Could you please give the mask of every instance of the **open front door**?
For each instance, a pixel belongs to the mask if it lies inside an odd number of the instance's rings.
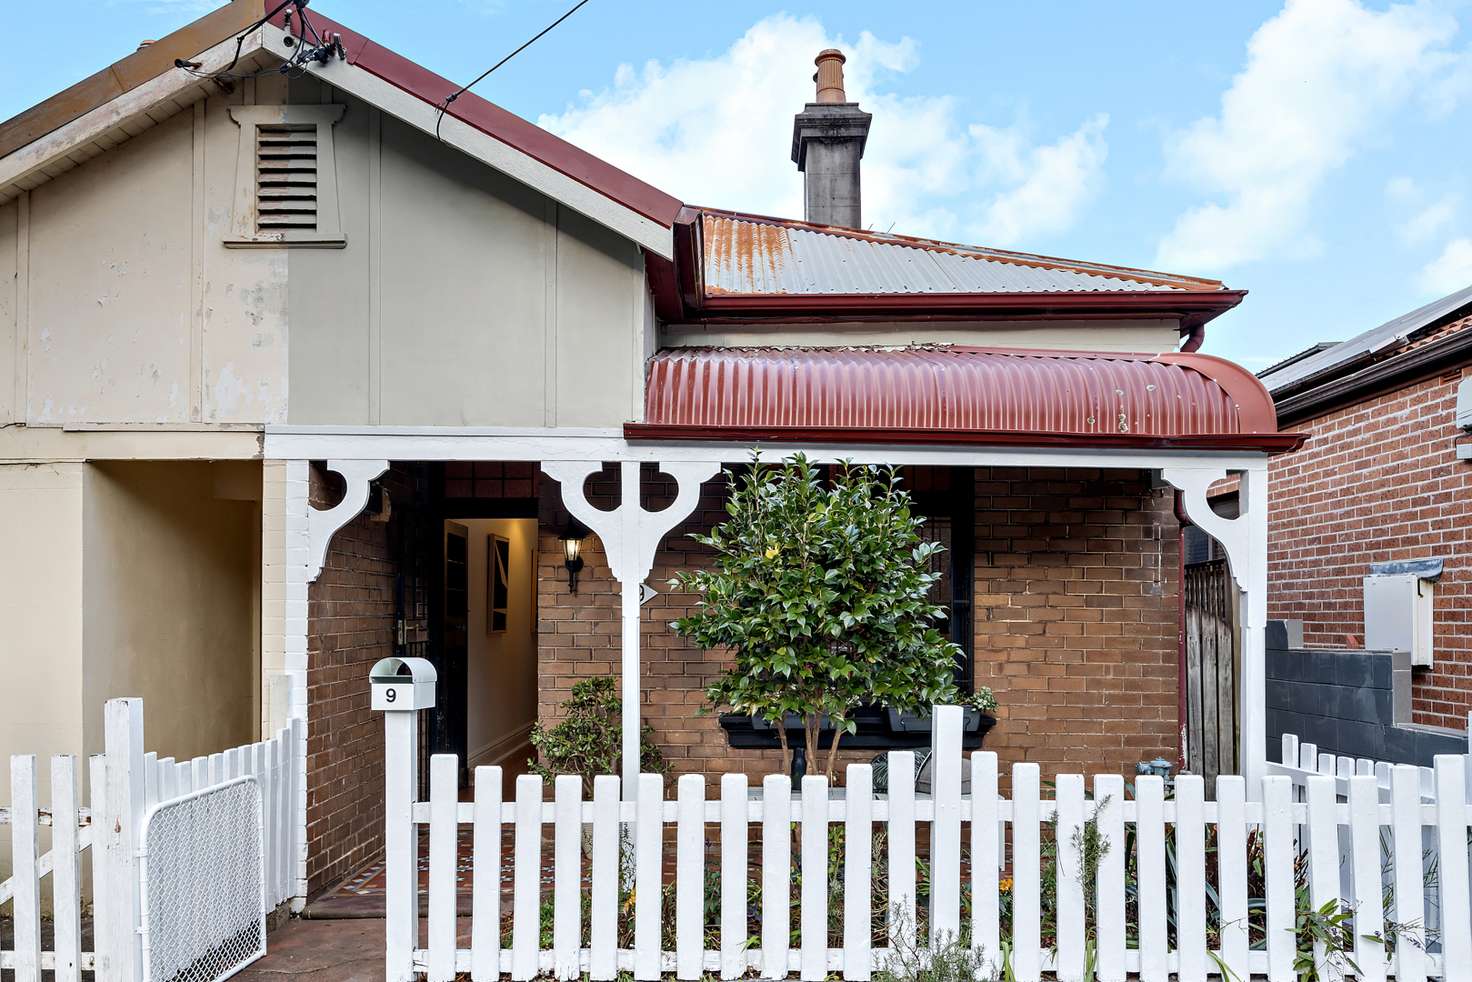
[[[465,694],[467,686],[469,591],[469,529],[460,523],[448,521],[444,524],[443,553],[443,581],[440,641],[435,657],[441,695],[436,702],[431,753],[455,753],[460,761],[463,781],[467,754],[467,724]]]

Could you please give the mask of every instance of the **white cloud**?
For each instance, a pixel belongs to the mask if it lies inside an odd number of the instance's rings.
[[[1463,237],[1454,239],[1447,243],[1441,254],[1422,270],[1420,276],[1420,285],[1426,293],[1441,296],[1472,286],[1472,239]]]
[[[1023,241],[1029,234],[1040,235],[1063,231],[1071,225],[1074,217],[1098,188],[1107,152],[1103,134],[1108,122],[1108,115],[1100,114],[1087,121],[1075,132],[1052,144],[1035,148],[1027,153],[1020,183],[995,195],[987,205],[981,227],[981,239],[991,244],[1006,245]]]
[[[541,116],[539,124],[687,202],[790,217],[802,216],[802,180],[790,158],[792,118],[813,95],[813,56],[824,47],[841,47],[848,56],[845,70],[848,95],[874,116],[863,165],[864,220],[869,227],[1007,246],[1065,230],[1076,220],[1101,182],[1106,152],[1103,115],[1088,119],[1075,131],[1037,144],[1024,123],[1006,127],[962,123],[962,109],[950,96],[900,95],[886,82],[918,64],[918,45],[908,38],[888,42],[866,32],[850,43],[829,34],[818,20],[779,14],[760,20],[723,52],[706,58],[620,66],[608,88],[585,92],[562,113]]]
[[[1253,260],[1300,256],[1317,248],[1309,223],[1313,195],[1325,178],[1375,137],[1380,127],[1424,86],[1444,83],[1457,67],[1446,46],[1458,30],[1455,18],[1422,0],[1373,11],[1355,0],[1288,0],[1283,10],[1260,27],[1248,42],[1246,63],[1222,97],[1218,114],[1199,119],[1167,141],[1167,172],[1217,197],[1183,213],[1158,246],[1158,262],[1169,268],[1219,270]]]
[[[1406,245],[1419,245],[1430,241],[1447,229],[1456,218],[1461,206],[1461,194],[1449,192],[1436,196],[1430,195],[1412,178],[1398,176],[1387,183],[1386,193],[1387,201],[1395,215],[1394,221],[1397,237]]]

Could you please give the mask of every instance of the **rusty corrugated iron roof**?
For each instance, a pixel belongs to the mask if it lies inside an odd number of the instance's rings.
[[[1218,281],[971,246],[706,209],[701,215],[705,293],[712,295],[1002,294],[1159,291],[1165,293],[1223,290]]]
[[[928,346],[903,348],[685,348],[660,351],[649,363],[644,422],[627,427],[629,438],[661,438],[841,442],[989,442],[1100,445],[1138,444],[1286,450],[1298,437],[1278,433],[1271,397],[1250,373],[1231,363],[1207,355],[1170,353],[1160,355]]]

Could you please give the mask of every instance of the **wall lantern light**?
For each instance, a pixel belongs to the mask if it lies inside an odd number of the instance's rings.
[[[569,574],[569,592],[576,595],[579,574],[583,568],[584,562],[580,554],[582,541],[588,533],[588,529],[575,520],[570,520],[559,537],[562,544],[564,556],[564,562]]]

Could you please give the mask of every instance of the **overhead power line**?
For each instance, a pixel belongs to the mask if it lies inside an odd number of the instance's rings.
[[[440,125],[450,105],[466,92],[561,24],[586,4],[589,0],[580,0],[552,22],[467,84],[448,96],[440,106],[435,129],[436,138],[440,140]]]

